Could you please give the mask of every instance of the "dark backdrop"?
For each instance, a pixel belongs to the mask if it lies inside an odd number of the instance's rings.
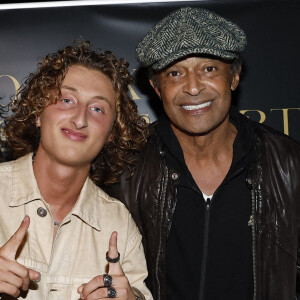
[[[18,85],[23,82],[25,76],[36,69],[38,59],[67,45],[72,44],[74,39],[81,37],[92,42],[95,47],[105,50],[112,50],[119,57],[126,57],[130,63],[130,70],[134,75],[139,74],[136,84],[130,87],[131,95],[138,105],[140,113],[147,115],[151,121],[155,120],[161,108],[160,103],[153,94],[143,73],[138,69],[138,64],[135,58],[135,47],[150,27],[170,12],[182,6],[202,7],[213,10],[221,15],[230,19],[240,25],[246,33],[248,40],[248,45],[244,54],[244,74],[240,86],[234,96],[234,102],[238,109],[251,118],[264,123],[300,141],[300,85],[299,78],[300,62],[299,58],[300,44],[300,1],[267,1],[240,0],[236,1],[178,1],[162,3],[156,3],[134,4],[47,8],[0,10],[0,96],[6,104]]]

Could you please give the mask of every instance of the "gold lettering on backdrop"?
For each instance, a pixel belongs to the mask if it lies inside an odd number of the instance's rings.
[[[1,145],[0,150],[2,153],[6,151],[7,150],[3,145],[3,144],[6,140],[4,133],[4,128],[1,126],[3,122],[3,120],[0,120],[0,143]],[[6,77],[10,79],[13,83],[14,87],[14,94],[17,95],[16,94],[20,87],[20,85],[17,79],[14,77],[10,75],[0,75],[0,78],[2,78]],[[16,98],[16,96],[14,97]]]
[[[129,74],[132,75],[133,75],[133,73],[138,69],[135,68],[131,70],[133,71]]]
[[[270,109],[271,113],[273,111],[282,111],[283,115],[283,125],[284,133],[287,135],[289,135],[289,129],[288,112],[290,110],[300,110],[300,108],[280,108],[278,109]]]
[[[151,122],[149,115],[150,114],[143,114],[142,116],[145,120],[147,124],[150,124]]]
[[[2,143],[6,141],[6,139],[4,133],[4,128],[1,126],[3,122],[3,120],[0,121],[0,127],[1,125],[0,130],[0,140],[1,144],[4,144]],[[5,148],[1,147],[0,146],[1,150]]]
[[[140,100],[141,99],[134,90],[132,86],[130,85],[128,85],[128,88],[131,95],[131,98],[134,100]]]
[[[20,85],[17,79],[14,77],[10,75],[0,75],[0,79],[2,77],[7,77],[11,79],[14,85],[15,90],[15,94],[16,94],[20,87]]]
[[[131,98],[134,100],[139,100],[141,99],[135,91],[132,85],[130,84],[128,87],[130,94],[131,94]],[[134,75],[132,74],[138,69],[133,69],[131,73],[130,74],[130,75]]]
[[[245,116],[249,118],[249,116],[247,116],[247,112],[258,112],[260,116],[260,118],[259,123],[263,123],[266,119],[266,116],[264,112],[260,110],[240,110],[240,113],[245,115]]]

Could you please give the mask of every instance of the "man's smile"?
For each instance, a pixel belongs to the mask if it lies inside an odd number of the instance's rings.
[[[210,106],[212,103],[212,101],[209,101],[201,104],[195,105],[182,105],[182,108],[186,110],[196,110],[204,108]]]
[[[61,129],[65,136],[66,136],[72,140],[77,141],[81,141],[86,139],[87,137],[87,135],[79,132],[74,131],[68,128],[63,128]]]

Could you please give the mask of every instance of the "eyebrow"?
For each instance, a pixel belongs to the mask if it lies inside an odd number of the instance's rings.
[[[108,103],[111,108],[112,105],[109,99],[106,97],[99,95],[95,95],[97,96],[92,97],[98,99],[98,100],[102,100]],[[62,88],[60,89],[64,89],[72,91],[78,94],[78,90],[76,88],[64,85],[60,87]]]

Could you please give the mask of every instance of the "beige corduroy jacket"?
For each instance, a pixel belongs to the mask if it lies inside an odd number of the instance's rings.
[[[120,263],[132,287],[140,291],[147,300],[153,299],[144,282],[147,272],[143,248],[141,242],[141,236],[130,214],[123,204],[117,200],[110,197],[93,183],[88,177],[85,183],[78,200],[72,210],[64,219],[57,232],[55,239],[53,239],[54,223],[49,206],[42,197],[33,173],[32,160],[32,153],[17,160],[0,164],[0,248],[11,237],[18,228],[26,214],[30,216],[30,223],[27,238],[16,259],[20,263],[27,267],[39,271],[42,279],[37,283],[32,282],[28,294],[22,297],[32,300],[76,300],[80,298],[77,289],[81,284],[86,283],[96,276],[107,272],[106,252],[108,248],[109,239],[113,231],[118,231],[118,250],[120,254]],[[15,299],[3,294],[1,299]],[[37,212],[46,209],[46,215]]]

